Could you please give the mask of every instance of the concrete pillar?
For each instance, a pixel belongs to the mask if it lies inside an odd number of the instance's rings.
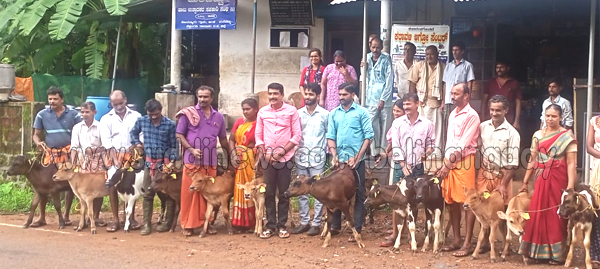
[[[182,35],[181,30],[175,30],[176,20],[176,0],[172,0],[172,7],[171,30],[171,51],[170,74],[170,81],[169,83],[176,86],[176,91],[178,92],[180,91],[181,73],[181,49]]]
[[[157,92],[159,93],[155,93],[155,99],[159,101],[163,105],[162,115],[169,118],[174,120],[177,112],[186,107],[194,105],[194,95],[188,94],[178,94],[162,92]]]
[[[391,12],[392,6],[391,0],[381,0],[381,9],[380,14],[381,12],[380,27],[380,37],[383,41],[383,51],[389,53],[390,51],[390,33],[392,25],[392,21]]]

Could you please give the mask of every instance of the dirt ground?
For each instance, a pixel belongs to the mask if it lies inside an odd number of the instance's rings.
[[[493,264],[489,262],[489,254],[483,254],[477,261],[469,258],[455,258],[449,253],[418,252],[411,254],[408,237],[404,235],[399,253],[392,253],[389,248],[380,248],[379,244],[387,234],[391,223],[390,213],[385,211],[377,211],[375,224],[367,226],[363,231],[366,248],[360,250],[356,244],[347,242],[348,235],[333,236],[331,244],[328,248],[321,248],[322,240],[319,236],[292,235],[289,239],[280,239],[276,236],[266,240],[260,239],[250,234],[227,235],[225,226],[222,219],[218,219],[216,225],[219,233],[202,238],[195,236],[185,238],[179,232],[179,227],[175,233],[156,233],[143,237],[136,231],[126,234],[121,231],[108,234],[104,228],[100,228],[98,234],[91,235],[88,228],[78,233],[73,231],[72,226],[58,231],[56,215],[51,213],[47,217],[48,226],[26,229],[20,228],[27,218],[25,214],[0,216],[0,263],[3,268],[56,268],[64,266],[82,265],[86,268],[110,265],[114,265],[126,268],[158,268],[194,265],[209,268],[229,268],[239,265],[249,268],[455,268],[485,267],[490,268],[524,268],[521,257],[512,252],[505,262]],[[422,245],[424,224],[421,216],[417,226],[418,244]],[[573,265],[583,267],[584,263],[581,250],[577,249]],[[511,245],[513,252],[518,246],[518,239],[514,239]],[[104,212],[101,217],[109,221],[110,216]],[[72,221],[78,221],[79,215],[73,215]],[[496,248],[501,250],[501,243],[496,241]],[[529,266],[535,268],[547,267],[547,265]],[[141,220],[139,213],[136,219]],[[296,212],[295,220],[299,220]],[[142,212],[139,207],[136,212]]]

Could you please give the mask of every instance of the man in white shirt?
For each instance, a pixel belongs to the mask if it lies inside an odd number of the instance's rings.
[[[108,155],[113,165],[109,168],[108,173],[107,188],[117,182],[111,182],[112,177],[118,168],[121,168],[123,164],[127,161],[129,149],[132,146],[130,136],[130,132],[138,118],[141,117],[141,114],[128,108],[126,95],[121,90],[114,90],[109,97],[113,109],[101,118],[100,122],[102,127],[101,129],[102,145],[106,150]],[[113,212],[113,217],[117,216],[113,224],[106,231],[113,232],[119,230],[120,226],[118,221],[118,207],[119,203],[116,189],[112,189],[110,193],[111,208]],[[131,214],[131,229],[136,230],[140,228],[139,223],[134,219],[135,213]]]
[[[396,86],[398,91],[396,96],[401,100],[405,94],[409,92],[409,88],[410,82],[408,81],[408,77],[412,69],[414,61],[414,57],[416,53],[416,46],[410,42],[406,42],[404,46],[404,52],[405,58],[399,63],[395,65],[395,70]]]
[[[81,109],[80,113],[83,120],[75,125],[74,126],[71,133],[71,159],[74,164],[78,164],[81,166],[82,172],[102,172],[103,170],[101,158],[104,152],[100,135],[100,123],[93,118],[97,114],[94,102],[86,102],[81,105]],[[103,198],[96,198],[93,205],[94,215],[94,219],[97,226],[106,226],[106,223],[99,219],[99,214],[102,206]]]
[[[548,91],[550,96],[543,102],[542,107],[542,111],[540,119],[541,120],[540,129],[545,128],[545,112],[546,108],[552,104],[556,104],[561,107],[563,112],[562,114],[561,125],[565,128],[569,129],[573,129],[574,122],[573,117],[573,112],[572,107],[570,101],[559,95],[562,90],[562,82],[558,79],[554,78],[549,81],[548,87]]]

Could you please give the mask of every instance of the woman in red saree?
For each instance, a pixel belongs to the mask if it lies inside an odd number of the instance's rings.
[[[562,110],[560,106],[552,104],[545,111],[546,128],[537,131],[533,137],[531,149],[531,157],[520,191],[528,191],[528,182],[534,172],[536,179],[532,198],[529,209],[529,219],[526,223],[519,252],[527,260],[531,259],[547,261],[553,265],[563,264],[565,260],[568,246],[565,241],[567,234],[566,220],[559,217],[556,210],[561,201],[562,189],[574,188],[576,173],[577,151],[576,141],[573,133],[560,125]]]
[[[232,163],[237,169],[236,174],[235,183],[244,184],[253,180],[254,176],[255,152],[254,153],[256,119],[258,111],[258,102],[254,99],[245,99],[242,103],[243,117],[237,120],[232,128],[232,132],[229,139],[230,148],[235,150],[235,154],[232,154]],[[253,201],[244,199],[244,191],[235,187],[232,215],[232,225],[239,230],[245,230],[254,228],[255,224],[255,209]]]

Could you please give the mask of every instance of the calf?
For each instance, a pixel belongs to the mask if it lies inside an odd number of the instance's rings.
[[[86,212],[91,222],[91,233],[96,235],[96,225],[93,216],[93,200],[96,198],[103,197],[109,195],[109,189],[105,187],[106,178],[105,177],[105,172],[97,173],[80,173],[73,170],[73,169],[64,168],[57,171],[51,178],[55,181],[67,181],[80,202],[82,210],[82,213],[79,224],[76,231],[80,231],[84,228]],[[66,164],[65,167],[72,167],[72,164]],[[92,209],[88,211],[88,207]]]
[[[418,215],[418,205],[423,204],[426,217],[425,238],[421,252],[427,251],[431,240],[430,236],[433,231],[434,235],[433,238],[434,240],[433,253],[439,252],[439,246],[443,245],[445,237],[442,227],[443,221],[444,198],[443,198],[440,184],[441,180],[432,175],[422,175],[420,176],[410,176],[405,178],[407,190],[408,202],[408,226],[412,238],[411,245],[411,249],[414,253],[417,249],[417,245],[415,239],[416,222]]]
[[[577,241],[576,231],[581,230],[584,236],[583,244],[585,249],[585,259],[586,269],[592,269],[592,262],[590,254],[590,249],[591,235],[594,217],[596,216],[595,210],[597,206],[592,192],[588,186],[579,186],[582,190],[578,191],[571,189],[564,190],[562,195],[561,202],[557,214],[563,218],[568,218],[568,232],[567,241],[570,245],[568,254],[565,263],[565,267],[569,267],[572,261],[574,245]]]
[[[502,221],[496,212],[504,210],[504,201],[501,194],[498,191],[478,193],[475,189],[467,190],[466,196],[466,200],[463,206],[466,209],[471,209],[479,222],[481,227],[476,247],[472,255],[473,260],[474,259],[478,258],[479,251],[487,231],[490,232],[488,240],[490,245],[490,259],[492,263],[496,261],[496,251],[494,247],[494,242],[496,237],[496,233]],[[503,243],[508,245],[508,240]],[[499,231],[503,234],[503,230]]]
[[[263,216],[265,209],[265,200],[266,184],[261,181],[263,180],[256,180],[242,184],[238,183],[236,184],[237,188],[244,191],[244,196],[245,200],[253,200],[255,207],[255,219],[256,217],[254,232],[255,235],[258,236],[263,233]]]
[[[171,200],[175,204],[174,211],[174,218],[169,229],[170,232],[174,232],[177,224],[177,220],[179,216],[180,209],[181,193],[182,171],[174,171],[171,173],[156,173],[152,178],[151,188],[155,190],[159,197],[161,201],[161,214],[164,219],[165,213],[167,200]],[[161,217],[158,222],[164,221]]]
[[[327,247],[331,239],[332,212],[340,209],[345,216],[347,223],[351,228],[359,248],[365,247],[360,234],[356,230],[354,226],[353,215],[350,210],[354,205],[356,189],[356,185],[354,177],[355,171],[351,169],[347,164],[344,168],[336,170],[326,177],[315,176],[309,177],[302,175],[298,177],[284,193],[285,197],[294,197],[305,194],[309,194],[322,203],[327,209],[327,222],[323,234],[327,235],[322,247]]]
[[[512,238],[511,232],[518,236],[519,236],[519,242],[522,242],[522,237],[524,233],[524,224],[527,219],[529,219],[529,214],[527,213],[529,209],[529,205],[531,200],[531,195],[526,192],[521,192],[515,196],[509,201],[506,213],[502,211],[497,211],[498,217],[506,221],[507,223],[506,242],[511,242]],[[508,253],[508,249],[510,244],[505,244],[501,257],[501,261],[505,260]]]
[[[28,180],[31,185],[34,192],[34,196],[31,202],[29,216],[22,228],[46,226],[45,213],[48,195],[52,196],[53,203],[59,219],[59,229],[64,229],[65,225],[70,225],[69,215],[74,195],[68,182],[56,182],[52,180],[52,175],[56,174],[57,169],[56,165],[50,165],[45,167],[37,160],[31,160],[21,155],[15,157],[7,171],[8,176],[24,175]],[[64,218],[61,210],[60,195],[62,191],[66,191]],[[36,208],[40,205],[40,214],[39,219],[32,223]]]
[[[393,251],[398,251],[400,246],[401,234],[405,220],[408,215],[407,209],[408,205],[406,181],[404,180],[394,185],[388,186],[382,186],[378,184],[373,185],[369,191],[365,204],[370,207],[378,207],[385,204],[389,204],[392,208],[400,217],[397,226],[399,232],[398,233],[393,249]]]
[[[214,209],[216,212],[220,208],[222,211],[225,222],[229,235],[233,235],[233,229],[229,217],[229,208],[231,197],[232,199],[235,183],[235,170],[230,170],[221,175],[223,176],[212,177],[199,172],[189,173],[192,178],[192,182],[190,186],[190,190],[199,191],[203,195],[207,202],[207,207],[206,209],[204,226],[202,232],[200,233],[200,237],[204,237],[207,233],[210,217]]]
[[[372,174],[372,169],[366,167],[365,172],[365,186],[367,197],[372,187],[372,186],[378,182],[378,179],[373,177]],[[367,207],[367,215],[368,221],[369,222],[365,221],[365,226],[368,222],[370,224],[374,224],[374,212],[377,206],[373,205]]]
[[[124,225],[124,231],[125,233],[129,232],[130,226],[130,220],[135,204],[135,203],[144,192],[143,186],[144,170],[132,171],[125,170],[121,169],[117,169],[113,176],[112,182],[118,182],[115,186],[119,197],[124,203],[125,220]]]

